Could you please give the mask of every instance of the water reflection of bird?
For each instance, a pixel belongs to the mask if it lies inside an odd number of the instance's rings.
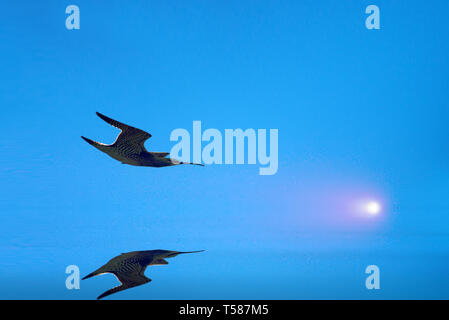
[[[125,164],[137,166],[162,167],[183,164],[191,164],[204,166],[201,164],[183,162],[166,157],[170,154],[166,152],[148,152],[144,146],[144,142],[152,136],[150,134],[144,131],[119,122],[97,112],[96,114],[107,123],[121,130],[114,143],[110,145],[97,142],[82,136],[83,139],[90,144],[111,157]]]
[[[185,252],[162,250],[148,250],[146,251],[135,251],[122,254],[113,258],[107,263],[95,271],[84,277],[82,280],[106,273],[110,273],[116,276],[121,283],[122,284],[109,290],[100,295],[97,299],[100,299],[111,294],[150,282],[152,280],[143,275],[147,266],[156,265],[165,265],[169,263],[164,259],[174,257],[181,254],[201,252],[205,250]]]

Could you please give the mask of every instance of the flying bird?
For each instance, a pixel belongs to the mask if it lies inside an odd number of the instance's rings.
[[[95,271],[84,277],[82,280],[106,273],[110,273],[116,276],[116,277],[122,284],[109,290],[108,290],[96,298],[99,299],[120,291],[145,284],[152,280],[143,275],[147,266],[156,265],[165,265],[169,263],[164,259],[174,257],[180,254],[203,252],[204,250],[197,251],[183,252],[163,250],[147,250],[145,251],[135,251],[122,254],[113,258],[107,263]]]
[[[98,112],[95,113],[106,122],[115,127],[121,130],[114,143],[109,145],[94,141],[83,136],[81,136],[84,140],[101,151],[124,164],[127,164],[137,166],[160,167],[170,166],[184,164],[200,165],[203,166],[203,164],[184,162],[166,157],[170,154],[166,152],[148,152],[143,143],[152,136],[152,135],[144,131],[122,123],[112,119]]]

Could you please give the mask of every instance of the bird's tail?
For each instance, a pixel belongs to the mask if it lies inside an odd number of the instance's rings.
[[[167,256],[166,258],[171,258],[176,256],[180,254],[184,254],[195,253],[203,252],[206,250],[200,250],[196,251],[182,252],[180,252],[176,251]]]
[[[183,252],[178,252],[178,254],[182,254],[195,253],[203,252],[206,250],[199,250],[195,251]]]
[[[193,165],[204,166],[204,164],[198,163],[183,162],[180,162],[180,164],[186,164]]]

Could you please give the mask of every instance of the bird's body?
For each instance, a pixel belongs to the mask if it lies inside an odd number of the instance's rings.
[[[121,132],[114,143],[109,145],[97,142],[82,136],[84,140],[101,151],[124,164],[136,166],[161,167],[183,164],[195,164],[183,162],[166,157],[170,154],[166,152],[148,152],[144,146],[145,141],[151,137],[151,134],[144,131],[122,123],[108,117],[97,112],[96,114],[107,123],[121,130]]]
[[[106,291],[97,298],[97,300],[114,293],[150,282],[152,280],[143,275],[147,266],[156,265],[164,265],[169,263],[165,259],[177,256],[179,254],[202,252],[200,251],[183,252],[163,250],[147,250],[145,251],[135,251],[122,254],[113,258],[100,268],[83,278],[83,280],[88,278],[106,273],[114,274],[121,283],[121,285]]]

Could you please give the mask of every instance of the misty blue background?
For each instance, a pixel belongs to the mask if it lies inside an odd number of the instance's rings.
[[[110,274],[82,281],[80,290],[65,289],[65,266],[77,264],[83,277],[122,252],[150,249],[191,250],[206,249],[204,253],[179,256],[169,260],[170,265],[150,267],[145,273],[153,282],[107,297],[111,299],[363,299],[449,298],[449,203],[448,101],[449,85],[448,1],[127,1],[2,1],[0,5],[0,105],[2,123],[0,169],[0,299],[93,299],[119,282]],[[192,129],[192,121],[201,119],[203,129],[250,128],[279,128],[279,171],[273,176],[258,176],[258,165],[238,165],[182,166],[156,169],[122,165],[82,141],[81,135],[110,144],[119,132],[94,115],[96,111],[150,132],[154,136],[145,144],[150,151],[169,151],[174,144],[168,140],[173,128]],[[381,202],[383,209],[378,217],[353,216],[346,207],[364,198]],[[371,3],[381,7],[381,30],[365,29],[365,7]],[[81,9],[81,30],[65,29],[65,8],[74,3]],[[381,290],[365,289],[365,268],[372,263],[381,269]]]

